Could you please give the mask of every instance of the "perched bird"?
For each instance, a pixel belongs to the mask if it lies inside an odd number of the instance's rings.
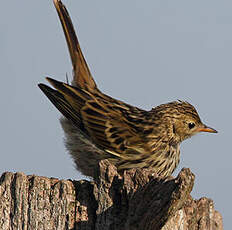
[[[75,161],[77,169],[87,176],[94,177],[94,168],[96,168],[98,161],[102,159],[107,159],[116,166],[119,172],[133,168],[152,168],[154,172],[163,177],[170,176],[177,166],[180,159],[180,143],[184,140],[200,132],[209,132],[216,133],[216,130],[203,124],[196,110],[190,103],[182,101],[176,101],[169,103],[160,105],[148,111],[135,107],[106,95],[99,90],[90,72],[81,50],[69,15],[65,7],[60,0],[54,0],[54,4],[56,8],[63,27],[71,58],[73,67],[73,78],[72,85],[55,80],[51,78],[47,79],[54,89],[44,84],[39,84],[40,88],[49,99],[64,116],[61,121],[66,137],[66,146]]]

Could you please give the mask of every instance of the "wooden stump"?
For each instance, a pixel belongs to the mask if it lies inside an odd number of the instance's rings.
[[[195,200],[190,196],[194,183],[194,176],[189,169],[182,169],[177,178],[171,178],[164,180],[151,174],[148,170],[127,170],[122,176],[118,174],[116,168],[106,160],[100,162],[99,167],[96,171],[96,175],[93,182],[83,180],[79,181],[61,180],[37,176],[27,176],[22,173],[13,173],[7,172],[2,175],[0,179],[0,229],[4,230],[13,229],[44,229],[48,230],[61,229],[96,230],[154,230],[158,229],[167,230],[183,229],[202,230],[223,230],[221,214],[214,210],[213,201],[207,198],[202,198],[199,200]]]

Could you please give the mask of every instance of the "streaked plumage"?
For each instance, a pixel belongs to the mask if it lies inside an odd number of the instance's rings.
[[[132,168],[143,168],[152,167],[157,174],[165,177],[171,175],[179,163],[180,155],[179,145],[184,140],[201,131],[212,132],[217,131],[206,126],[202,123],[196,110],[189,102],[177,101],[161,105],[152,109],[151,111],[146,111],[110,97],[102,93],[97,87],[95,82],[92,77],[82,53],[70,18],[67,11],[62,2],[58,0],[53,0],[63,27],[73,66],[74,79],[71,85],[48,78],[46,78],[55,89],[43,84],[39,84],[40,88],[63,115],[61,122],[66,134],[66,145],[70,153],[73,157],[79,170],[84,174],[88,176],[93,176],[93,169],[99,160],[107,158],[117,167],[119,172]],[[86,146],[93,147],[93,151],[88,151]]]

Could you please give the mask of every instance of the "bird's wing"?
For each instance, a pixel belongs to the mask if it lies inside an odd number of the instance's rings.
[[[149,152],[146,146],[142,130],[140,129],[135,120],[136,118],[132,121],[130,116],[127,114],[143,112],[145,111],[132,107],[119,101],[102,94],[97,90],[95,95],[83,89],[76,87],[48,78],[47,78],[56,90],[53,89],[43,84],[39,84],[39,86],[49,99],[66,118],[70,120],[81,129],[85,131],[95,144],[111,154],[123,158],[123,157],[127,158],[132,155],[140,154],[145,151]]]
[[[72,107],[65,98],[62,94],[48,86],[44,84],[38,84],[39,87],[43,92],[55,106],[63,115],[65,117],[69,120],[71,120],[78,128],[81,124],[81,120],[78,114],[76,114]]]
[[[54,4],[55,6],[61,22],[65,36],[69,50],[70,55],[73,67],[73,72],[74,76],[73,83],[76,86],[78,86],[84,89],[88,89],[89,90],[97,88],[96,84],[91,74],[85,59],[82,53],[76,34],[70,17],[67,10],[60,0],[54,0]]]

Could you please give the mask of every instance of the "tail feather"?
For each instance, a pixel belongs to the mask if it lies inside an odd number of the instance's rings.
[[[79,86],[79,87],[87,90],[96,89],[97,89],[96,83],[91,75],[90,71],[83,55],[76,35],[72,22],[67,10],[60,0],[53,0],[61,22],[65,36],[69,50],[70,55],[72,62],[74,75],[73,84],[75,86]]]

